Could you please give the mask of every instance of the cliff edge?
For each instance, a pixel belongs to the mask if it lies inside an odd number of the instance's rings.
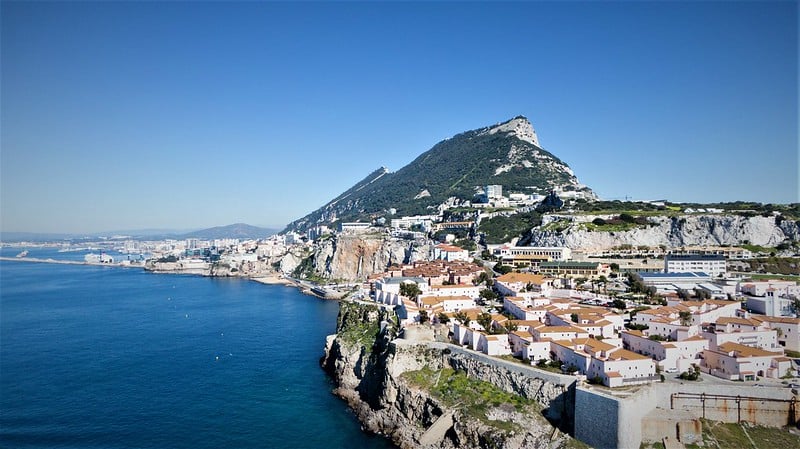
[[[530,377],[530,367],[518,363],[492,359],[437,340],[446,339],[446,330],[423,326],[407,328],[403,339],[396,338],[399,330],[394,312],[377,305],[341,302],[336,334],[328,337],[321,366],[334,379],[334,394],[346,400],[366,430],[386,436],[401,448],[435,447],[440,448],[565,448],[586,446],[564,433],[572,431],[575,390],[574,378],[547,373],[541,378]]]

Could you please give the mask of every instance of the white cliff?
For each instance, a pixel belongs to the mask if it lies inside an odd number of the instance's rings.
[[[675,217],[650,217],[648,225],[625,231],[609,232],[587,230],[582,222],[587,221],[586,217],[546,216],[541,227],[534,228],[522,239],[523,244],[534,246],[565,246],[575,249],[588,249],[597,250],[614,248],[621,245],[678,247],[682,246],[703,245],[717,246],[724,245],[739,245],[745,243],[768,247],[773,247],[788,240],[800,240],[800,227],[793,221],[760,216],[746,217],[735,215],[687,215]],[[548,224],[558,220],[569,220],[573,221],[563,230],[548,230]]]

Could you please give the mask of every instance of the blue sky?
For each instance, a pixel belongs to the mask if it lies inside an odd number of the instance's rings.
[[[88,232],[145,228],[197,228],[240,222],[277,228],[319,207],[380,166],[397,170],[444,138],[524,114],[532,121],[543,147],[571,165],[579,179],[603,197],[705,202],[744,200],[779,203],[798,202],[798,8],[796,2],[717,2],[309,3],[242,2],[53,3],[4,1],[0,7],[0,183],[1,229],[5,231]]]

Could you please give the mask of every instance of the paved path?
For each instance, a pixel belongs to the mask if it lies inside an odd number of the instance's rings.
[[[424,447],[434,445],[438,446],[444,437],[446,433],[454,425],[453,412],[451,411],[439,417],[435,423],[420,437],[420,446]]]

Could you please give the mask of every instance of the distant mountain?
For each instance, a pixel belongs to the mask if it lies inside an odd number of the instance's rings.
[[[207,240],[230,238],[237,238],[242,240],[253,239],[259,239],[268,237],[276,233],[278,230],[253,226],[242,223],[238,223],[230,225],[214,227],[206,229],[191,232],[175,236],[173,238],[183,239],[190,238],[195,238]]]
[[[90,241],[99,239],[120,240],[132,239],[137,240],[154,240],[195,238],[206,240],[233,238],[244,240],[265,238],[277,233],[276,229],[263,228],[240,223],[216,227],[188,232],[161,230],[143,230],[121,231],[90,234],[67,234],[45,233],[15,232],[0,232],[0,242],[28,242],[83,241]]]
[[[83,238],[85,235],[72,234],[50,233],[13,232],[0,232],[0,241],[7,243],[14,242],[48,242],[79,239]]]
[[[526,117],[518,116],[508,121],[488,127],[465,132],[440,142],[395,173],[383,168],[377,170],[318,210],[289,224],[287,230],[303,231],[318,224],[329,224],[339,221],[367,220],[386,216],[390,208],[396,209],[397,215],[427,214],[451,197],[470,201],[482,187],[488,185],[503,185],[503,193],[546,194],[554,189],[580,192],[584,197],[595,198],[594,192],[579,182],[568,165],[540,147],[535,130]]]

